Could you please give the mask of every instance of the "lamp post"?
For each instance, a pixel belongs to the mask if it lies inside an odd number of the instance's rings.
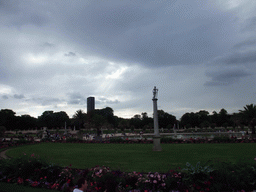
[[[160,145],[160,138],[158,122],[157,104],[157,102],[158,98],[157,100],[158,89],[156,89],[156,85],[153,90],[153,99],[152,97],[153,103],[153,111],[154,125],[154,129],[153,142],[154,146],[153,147],[153,151],[161,151],[162,149]]]

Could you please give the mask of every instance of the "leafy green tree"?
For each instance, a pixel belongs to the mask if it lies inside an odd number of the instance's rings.
[[[137,114],[135,114],[130,120],[130,126],[134,126],[136,130],[137,129],[142,128],[142,122],[141,115]]]
[[[38,127],[38,122],[37,118],[32,117],[29,115],[22,115],[19,117],[17,117],[17,128],[20,130],[34,129],[34,128]]]
[[[200,124],[204,122],[209,122],[210,121],[209,112],[204,110],[200,110],[200,111],[195,114],[198,116],[199,125]]]
[[[45,127],[50,128],[54,127],[53,112],[54,111],[44,111],[41,116],[38,117],[39,122],[41,126]]]
[[[219,116],[217,124],[219,126],[227,127],[227,124],[228,126],[230,120],[228,119],[230,118],[227,111],[223,108],[222,108],[219,113],[218,116]]]
[[[148,117],[148,114],[146,112],[142,112],[144,113],[141,113],[142,123],[141,121],[142,125],[142,126],[146,126],[145,125],[150,128],[154,128],[153,127],[149,125],[153,124],[153,118]]]
[[[177,121],[175,116],[172,115],[167,113],[168,112],[164,112],[163,110],[158,110],[158,114],[159,128],[166,128],[169,124],[173,124],[173,126],[176,122]]]
[[[120,120],[118,126],[123,132],[125,128],[126,130],[129,126],[130,128],[130,121],[127,119],[120,118]]]
[[[12,130],[16,129],[16,118],[15,114],[16,114],[13,110],[9,109],[1,109],[0,112],[0,125],[5,126],[7,130]]]
[[[4,136],[4,132],[5,134],[6,128],[4,126],[0,126],[0,139],[1,141]]]
[[[181,125],[182,127],[186,126],[184,127],[189,128],[193,127],[191,128],[199,127],[199,115],[196,113],[192,112],[190,113],[185,113],[181,118]]]
[[[66,122],[67,126],[68,125],[70,121],[69,117],[66,112],[62,111],[58,112],[53,113],[53,115],[54,123],[55,127],[64,127]]]
[[[44,111],[42,115],[38,117],[38,119],[40,123],[41,126],[44,126],[49,128],[64,127],[65,125],[65,121],[68,125],[70,120],[68,116],[65,111],[58,112],[48,111]]]
[[[244,110],[239,110],[239,111],[242,116],[246,121],[248,126],[250,126],[252,131],[252,134],[254,137],[255,133],[256,117],[256,105],[250,104],[251,105],[246,105],[244,108]]]

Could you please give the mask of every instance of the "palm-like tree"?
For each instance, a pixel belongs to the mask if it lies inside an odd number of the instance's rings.
[[[250,104],[251,105],[246,105],[244,108],[244,110],[239,110],[240,113],[244,119],[248,124],[251,128],[252,132],[252,136],[256,135],[255,134],[256,117],[256,105]]]
[[[79,123],[79,130],[81,127],[81,125],[82,127],[85,121],[86,115],[87,114],[82,111],[84,110],[79,109],[81,110],[77,110],[73,116],[73,118],[77,120]]]

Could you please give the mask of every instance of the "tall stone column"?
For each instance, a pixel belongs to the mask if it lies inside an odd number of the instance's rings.
[[[153,90],[153,111],[154,125],[154,129],[153,142],[154,146],[153,147],[153,151],[161,151],[162,149],[160,143],[160,138],[158,122],[157,104],[157,99],[158,101],[157,97],[158,89],[156,89],[156,85]]]

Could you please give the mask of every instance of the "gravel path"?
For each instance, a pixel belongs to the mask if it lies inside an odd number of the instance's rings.
[[[7,154],[5,154],[7,150],[8,151],[10,149],[7,149],[1,152],[0,153],[0,159],[9,159],[9,157],[5,155]]]

